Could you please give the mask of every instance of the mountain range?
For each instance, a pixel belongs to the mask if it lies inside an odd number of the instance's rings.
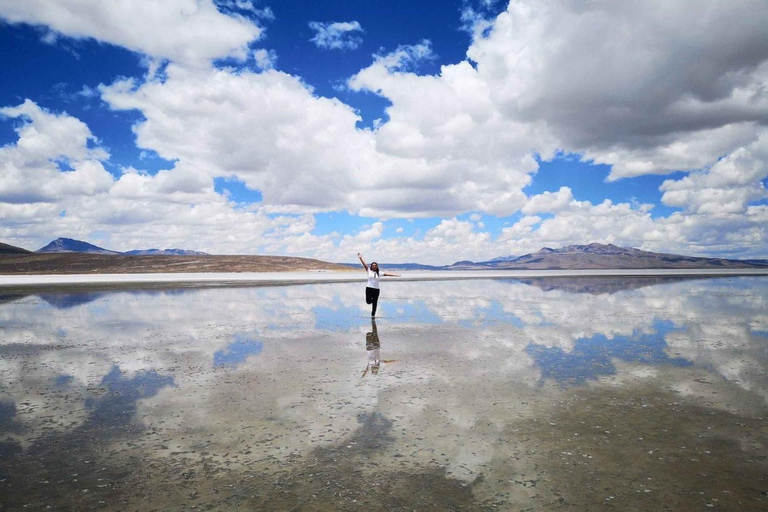
[[[745,260],[695,257],[645,251],[633,248],[624,248],[611,244],[592,243],[587,245],[571,245],[557,249],[545,247],[534,253],[517,256],[507,256],[481,262],[461,261],[445,266],[430,266],[413,263],[405,264],[381,264],[381,268],[411,270],[565,270],[590,269],[681,269],[768,268],[768,260]]]
[[[768,260],[745,260],[695,257],[645,251],[633,248],[625,248],[610,244],[591,243],[587,245],[571,245],[557,249],[545,247],[534,253],[517,256],[503,256],[487,261],[475,262],[466,260],[443,266],[433,266],[416,263],[396,264],[381,264],[382,268],[412,270],[564,270],[591,269],[734,269],[757,268],[768,269]],[[227,264],[234,264],[224,256],[212,256],[202,252],[179,249],[151,249],[122,252],[108,250],[86,242],[65,238],[59,238],[35,252],[39,254],[55,254],[76,253],[99,256],[170,257],[186,257],[189,268],[197,266],[207,271],[214,266],[221,271],[226,271]],[[0,242],[0,256],[25,256],[32,252]],[[104,269],[118,264],[99,261],[98,266]],[[87,265],[86,262],[67,261],[67,265]],[[245,265],[244,261],[237,260],[238,267]],[[145,272],[150,270],[153,265],[147,264]],[[355,268],[359,264],[344,264]],[[194,258],[206,257],[196,262]]]
[[[75,240],[67,238],[59,238],[34,252],[43,254],[50,253],[82,253],[95,254],[116,255],[121,253],[108,250],[83,241]]]
[[[133,250],[122,253],[122,254],[130,256],[136,256],[140,255],[149,256],[200,256],[205,256],[209,255],[208,253],[197,251],[172,248],[174,249],[155,249]]]
[[[155,249],[133,250],[125,252],[112,251],[86,242],[67,238],[58,238],[35,252],[38,253],[82,253],[91,254],[140,256],[203,256],[208,254],[203,252],[180,249]]]
[[[558,249],[545,247],[537,252],[507,259],[497,259],[485,262],[460,262],[450,265],[452,269],[460,270],[477,269],[552,270],[561,269],[565,270],[580,269],[645,269],[656,268],[660,269],[707,268],[768,268],[768,260],[742,260],[719,258],[705,258],[662,253],[656,253],[633,248],[624,248],[611,244],[592,243],[588,245],[571,245]]]

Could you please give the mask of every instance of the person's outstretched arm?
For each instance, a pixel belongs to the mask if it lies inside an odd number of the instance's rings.
[[[386,273],[382,273],[383,276],[394,277],[401,277],[401,275],[399,274]]]
[[[362,254],[360,253],[358,253],[358,257],[359,259],[366,271],[368,271],[368,266],[363,259]]]

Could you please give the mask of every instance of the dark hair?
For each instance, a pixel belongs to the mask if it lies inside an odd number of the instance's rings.
[[[371,262],[370,266],[372,271],[373,264],[374,266],[375,264],[377,268],[373,271],[376,273],[377,277],[379,276],[379,268],[378,263],[374,261],[375,262]]]

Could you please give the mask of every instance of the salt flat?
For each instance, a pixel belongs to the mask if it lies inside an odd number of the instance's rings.
[[[0,286],[90,284],[196,283],[238,283],[269,284],[364,281],[366,275],[361,271],[356,273],[353,269],[348,272],[322,271],[294,272],[195,273],[93,274],[0,275]],[[388,280],[392,279],[413,280],[437,280],[499,278],[511,278],[617,276],[753,276],[768,275],[768,269],[609,269],[605,270],[539,270],[493,271],[489,270],[467,271],[401,271],[402,278],[382,278]]]
[[[0,303],[0,508],[77,510],[216,509],[249,510],[708,510],[764,511],[768,502],[768,280],[767,276],[539,277],[422,281],[393,279],[383,286],[379,318],[372,322],[360,282],[299,284],[295,286],[27,287],[23,293],[7,288]]]

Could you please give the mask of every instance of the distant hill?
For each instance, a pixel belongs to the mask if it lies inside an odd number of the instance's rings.
[[[0,254],[27,254],[32,252],[25,249],[0,242]]]
[[[137,256],[141,255],[144,256],[148,255],[159,256],[204,256],[209,255],[208,253],[190,250],[179,249],[173,248],[175,249],[155,249],[133,250],[122,253],[122,254],[130,256]]]
[[[768,260],[751,259],[747,260],[696,257],[652,252],[631,248],[624,248],[611,244],[592,243],[587,245],[572,245],[557,249],[545,247],[535,253],[518,256],[501,256],[488,261],[475,262],[465,260],[442,266],[435,266],[416,263],[380,263],[380,267],[385,270],[538,270],[621,269],[714,269],[737,268],[768,268]],[[361,267],[359,263],[344,263],[343,265],[355,268]]]
[[[115,255],[142,256],[207,256],[208,254],[203,252],[173,248],[174,249],[156,249],[134,250],[123,252],[109,250],[83,241],[66,238],[58,238],[39,250],[35,251],[37,253],[79,253],[92,254]],[[22,249],[18,249],[25,252],[29,252]]]
[[[445,270],[448,268],[444,266],[436,266],[414,263],[380,263],[379,265],[381,269],[385,271],[390,270]],[[355,263],[340,263],[342,265],[356,269],[362,269],[362,265],[359,262]]]
[[[93,254],[114,255],[121,254],[115,251],[111,251],[86,242],[67,238],[58,238],[42,248],[34,252],[37,253],[82,253]]]
[[[87,274],[92,273],[103,274],[116,273],[125,274],[129,273],[222,272],[340,271],[351,271],[348,267],[314,259],[279,256],[170,256],[164,255],[132,256],[109,254],[94,254],[69,252],[40,254],[10,254],[0,258],[0,274]]]
[[[491,262],[495,262],[512,261],[516,259],[518,257],[514,256],[501,256],[503,257],[498,257],[491,260],[489,261]]]
[[[650,252],[632,248],[624,248],[609,244],[592,243],[588,245],[572,245],[557,249],[545,247],[535,253],[509,258],[499,258],[483,262],[470,262],[462,261],[443,268],[454,270],[488,269],[531,270],[548,270],[605,269],[687,269],[760,268],[768,268],[768,260],[738,260],[718,258],[705,258]]]

